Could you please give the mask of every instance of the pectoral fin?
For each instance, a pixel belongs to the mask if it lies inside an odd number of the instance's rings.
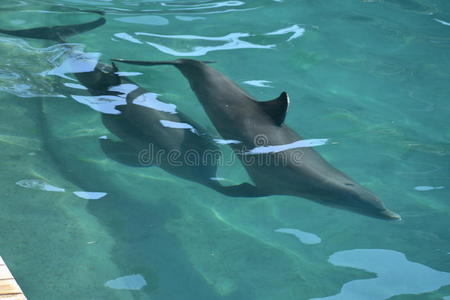
[[[232,197],[250,197],[248,198],[267,196],[267,194],[263,193],[255,186],[249,183],[242,183],[242,184],[230,186],[223,186],[219,184],[215,184],[210,187],[213,188],[213,189],[225,195]]]

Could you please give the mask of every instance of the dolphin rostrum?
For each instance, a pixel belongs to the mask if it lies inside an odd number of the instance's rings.
[[[99,139],[103,151],[110,157],[122,163],[133,166],[155,165],[176,176],[199,183],[228,196],[241,197],[253,197],[260,196],[260,192],[251,184],[246,183],[230,186],[223,186],[216,180],[216,173],[218,165],[218,147],[202,127],[183,113],[175,109],[175,105],[169,104],[156,99],[156,94],[149,92],[129,79],[117,74],[118,70],[114,64],[112,66],[96,61],[90,70],[73,73],[79,82],[86,87],[91,95],[97,96],[99,101],[104,101],[106,105],[110,99],[118,99],[123,102],[114,107],[116,113],[101,113],[102,121],[106,128],[122,140],[114,141],[107,139]],[[106,23],[103,16],[94,21],[81,24],[62,26],[46,27],[18,30],[8,30],[0,29],[0,33],[23,37],[50,40],[61,42],[67,37],[75,34],[93,29]],[[74,55],[83,56],[83,52],[72,49]],[[93,63],[87,57],[86,64]],[[68,48],[73,47],[67,43]]]
[[[240,158],[261,194],[270,194],[293,195],[306,198],[325,205],[337,207],[378,218],[387,219],[400,219],[399,215],[387,209],[379,198],[367,189],[357,183],[325,161],[317,152],[310,147],[299,148],[303,138],[283,123],[285,118],[289,103],[288,93],[283,92],[278,98],[265,102],[256,101],[236,84],[204,62],[190,59],[180,59],[172,61],[139,61],[116,59],[114,61],[138,65],[173,65],[186,77],[213,124],[224,139],[241,141],[230,145]]]

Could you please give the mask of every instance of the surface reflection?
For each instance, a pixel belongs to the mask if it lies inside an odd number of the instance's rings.
[[[96,96],[90,96],[72,95],[71,97],[79,103],[84,104],[88,106],[94,110],[106,114],[110,114],[117,115],[121,113],[120,111],[116,109],[116,106],[124,105],[126,104],[126,100],[124,97],[108,95]]]
[[[444,189],[444,186],[415,186],[414,189],[418,191],[428,191],[435,190]]]
[[[141,41],[133,37],[127,33],[121,32],[123,33],[116,33],[113,35],[117,38],[122,39],[133,43],[140,44],[144,44]]]
[[[72,48],[79,45],[67,44],[63,44],[58,47],[68,47],[72,49],[70,55],[66,56],[62,63],[51,69],[40,74],[44,76],[49,75],[53,75],[61,77],[67,79],[71,80],[71,78],[65,74],[92,72],[98,64],[101,54],[92,52],[83,52],[82,48],[76,49]]]
[[[213,46],[190,46],[190,51],[181,51],[153,42],[145,42],[149,45],[154,47],[164,53],[176,56],[201,56],[213,51],[225,50],[244,49],[270,49],[275,47],[275,44],[265,45],[261,45],[241,40],[241,38],[252,36],[248,33],[231,33],[224,36],[215,37],[211,37],[192,35],[168,35],[151,33],[141,32],[134,33],[139,36],[143,36],[156,37],[170,39],[193,40],[203,40],[216,42],[221,41],[225,42],[225,44]]]
[[[84,86],[80,84],[72,83],[64,83],[65,86],[70,88],[83,90],[87,90],[88,89]]]
[[[16,183],[17,185],[22,187],[25,188],[38,190],[56,192],[65,192],[65,189],[60,187],[54,186],[40,179],[24,179],[17,182]]]
[[[292,143],[281,145],[268,146],[264,146],[256,147],[247,152],[246,154],[257,154],[276,153],[284,151],[291,149],[299,148],[312,147],[324,145],[328,142],[328,139],[307,139],[303,140],[300,140]]]
[[[175,16],[176,19],[183,21],[189,21],[187,22],[198,20],[203,20],[206,18],[202,17],[198,17],[182,16]]]
[[[161,101],[157,99],[158,94],[148,92],[150,93],[145,93],[139,96],[135,99],[133,100],[133,104],[139,105],[154,109],[162,112],[166,112],[172,114],[176,114],[176,106],[175,104],[167,103]]]
[[[135,32],[133,36],[124,32],[113,34],[117,38],[138,44],[143,44],[144,42],[139,39],[134,36],[150,37],[150,41],[146,41],[145,43],[157,49],[161,52],[175,56],[201,56],[213,51],[244,49],[272,49],[276,47],[276,44],[258,44],[242,40],[244,38],[258,36],[254,34],[238,32],[233,32],[223,36],[203,36],[186,34],[188,35],[178,35],[162,34],[146,32]],[[260,34],[264,36],[273,36],[291,34],[286,41],[289,42],[304,35],[305,29],[296,24],[291,26],[283,28],[263,34]],[[189,40],[194,44],[190,46],[186,45],[182,45],[190,50],[186,51],[181,51],[163,44],[155,42],[155,38],[182,40]],[[213,43],[220,42],[225,42],[221,45],[199,46],[195,41],[209,41]],[[175,18],[186,21],[190,21],[200,19],[197,17],[186,17],[178,16]],[[250,81],[249,84],[254,84],[260,86],[258,81]],[[259,81],[263,84],[264,84],[264,81]]]
[[[263,80],[248,80],[250,81],[245,81],[242,83],[249,85],[259,87],[274,87],[270,85],[271,81]]]
[[[54,86],[55,82],[50,78],[43,76],[49,71],[43,71],[48,68],[54,68],[55,61],[57,61],[67,53],[67,49],[63,46],[58,45],[46,48],[37,48],[33,47],[23,40],[14,38],[4,37],[0,37],[0,48],[3,58],[0,62],[0,90],[23,98],[42,97],[52,97],[65,98],[65,96],[56,92]]]
[[[435,18],[434,20],[444,25],[449,26],[450,26],[450,23],[448,22],[446,22],[442,20]]]
[[[311,245],[321,243],[321,238],[315,234],[298,230],[299,229],[285,228],[280,228],[275,230],[275,232],[289,234],[294,236],[302,243]]]
[[[294,25],[289,27],[280,29],[272,32],[266,33],[266,35],[282,35],[290,33],[292,33],[292,34],[287,40],[287,41],[291,41],[292,40],[300,37],[304,34],[305,30],[305,29],[298,26],[299,25]]]
[[[142,275],[138,274],[134,274],[126,276],[125,276],[110,280],[105,283],[105,286],[111,288],[115,289],[130,290],[139,290],[143,288],[143,287],[147,285],[147,283],[145,279]]]
[[[134,16],[132,17],[125,17],[115,18],[115,20],[126,23],[136,24],[140,24],[158,26],[163,26],[169,24],[169,20],[166,18],[159,16]]]
[[[224,145],[233,144],[240,144],[241,142],[237,140],[233,140],[217,139],[212,139],[218,144]]]
[[[355,249],[338,252],[330,256],[329,262],[337,266],[348,267],[360,269],[370,272],[376,273],[377,277],[368,279],[354,280],[347,283],[343,286],[340,293],[333,296],[321,298],[315,298],[310,300],[358,300],[362,299],[373,300],[383,300],[397,295],[410,294],[420,294],[434,291],[442,287],[450,284],[450,273],[438,271],[421,264],[409,261],[404,254],[393,250],[377,249]]]
[[[167,120],[160,120],[160,122],[163,126],[167,128],[180,129],[187,129],[189,130],[193,133],[198,135],[198,131],[191,125],[187,123],[177,122],[175,122]]]
[[[97,200],[102,198],[106,196],[108,194],[104,192],[96,192],[78,191],[74,191],[73,193],[80,198],[88,200]]]
[[[214,2],[195,4],[177,4],[165,3],[161,3],[161,6],[170,7],[176,8],[177,10],[181,8],[185,10],[192,10],[207,9],[225,7],[243,6],[245,3],[241,1],[224,1],[222,2]]]

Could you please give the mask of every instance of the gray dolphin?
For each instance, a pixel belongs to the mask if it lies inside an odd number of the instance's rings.
[[[102,114],[102,121],[106,128],[122,140],[114,141],[107,139],[100,139],[100,143],[103,150],[108,156],[122,163],[133,166],[155,165],[176,176],[199,183],[228,196],[241,197],[254,197],[262,195],[253,185],[246,183],[230,186],[222,186],[215,178],[218,165],[218,147],[202,127],[180,111],[176,111],[175,106],[155,99],[154,95],[127,78],[117,75],[117,69],[113,63],[112,67],[99,61],[91,71],[74,74],[78,81],[86,87],[91,95],[101,96],[124,97],[124,103],[115,107],[119,114]],[[81,24],[63,26],[43,27],[20,30],[8,30],[0,29],[0,33],[24,37],[58,41],[62,42],[69,36],[95,28],[104,24],[106,19],[101,17],[94,21]],[[150,106],[143,104],[146,100],[150,102]],[[84,55],[81,51],[76,55]]]
[[[289,103],[289,96],[284,92],[276,99],[265,102],[259,102],[254,99],[229,79],[203,62],[189,59],[180,59],[172,61],[137,61],[118,59],[114,61],[138,65],[173,65],[186,77],[213,124],[224,139],[237,140],[242,143],[230,145],[240,158],[261,194],[276,194],[293,195],[309,199],[325,205],[333,206],[378,218],[387,219],[400,219],[399,215],[387,209],[379,198],[325,161],[316,151],[309,147],[299,149],[295,145],[304,139],[283,123],[285,118]],[[274,151],[265,151],[274,148]]]

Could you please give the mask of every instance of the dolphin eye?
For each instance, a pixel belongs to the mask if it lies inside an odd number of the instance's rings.
[[[350,183],[345,183],[346,186],[354,186],[354,184]]]

